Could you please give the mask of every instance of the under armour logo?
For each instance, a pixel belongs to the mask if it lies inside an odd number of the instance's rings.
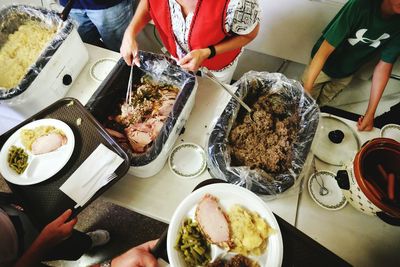
[[[349,43],[353,46],[360,42],[366,43],[370,43],[370,46],[376,48],[380,46],[381,42],[381,40],[387,39],[391,36],[389,34],[385,33],[381,35],[378,39],[374,40],[364,37],[364,35],[367,31],[367,29],[361,29],[356,32],[356,38],[350,38],[348,39]]]

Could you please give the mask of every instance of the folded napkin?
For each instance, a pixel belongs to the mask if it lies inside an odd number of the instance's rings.
[[[100,144],[92,153],[59,189],[67,195],[78,204],[74,207],[82,206],[102,187],[116,177],[114,172],[120,165],[124,161],[121,157],[102,144]]]

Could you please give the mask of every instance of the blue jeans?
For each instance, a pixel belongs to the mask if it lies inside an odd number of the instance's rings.
[[[94,10],[84,9],[71,9],[70,16],[79,24],[78,33],[84,42],[96,45],[103,43],[106,48],[119,52],[124,32],[133,17],[134,0],[125,0],[120,3],[107,9]]]

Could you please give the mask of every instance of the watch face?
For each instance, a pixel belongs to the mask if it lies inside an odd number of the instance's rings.
[[[113,260],[109,260],[100,264],[100,267],[111,267],[111,261]]]

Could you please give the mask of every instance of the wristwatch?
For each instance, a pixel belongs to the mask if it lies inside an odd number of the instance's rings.
[[[210,49],[210,55],[208,56],[208,60],[209,59],[213,58],[216,54],[216,50],[214,46],[212,45],[207,47]]]
[[[100,264],[100,267],[111,267],[111,261],[113,260],[109,260],[107,261],[106,261]]]

